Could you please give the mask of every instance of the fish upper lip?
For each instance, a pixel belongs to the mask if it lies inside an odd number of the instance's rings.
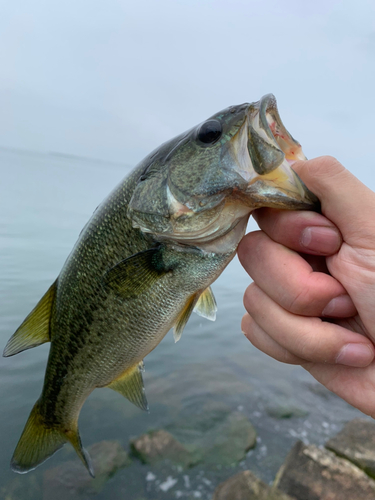
[[[300,144],[289,132],[284,125],[278,111],[276,97],[272,94],[266,94],[257,102],[249,105],[248,116],[248,123],[250,127],[254,127],[257,133],[261,135],[264,140],[281,151],[289,163],[291,164],[298,160],[305,160],[307,159],[303,152]]]

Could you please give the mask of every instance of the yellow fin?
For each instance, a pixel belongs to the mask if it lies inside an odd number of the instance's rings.
[[[181,312],[174,326],[174,330],[173,332],[175,343],[179,341],[181,337],[184,327],[185,327],[197,301],[199,296],[198,294],[195,294],[190,297],[186,303],[184,308]]]
[[[142,371],[144,371],[143,362],[140,362],[124,372],[122,375],[106,386],[120,393],[131,402],[143,410],[149,411],[149,407],[148,405],[143,382]]]
[[[5,357],[11,356],[23,351],[40,345],[51,340],[50,335],[50,317],[52,308],[56,293],[57,285],[57,279],[51,286],[36,306],[30,313],[9,340],[4,350],[3,355]]]
[[[194,308],[194,312],[199,315],[209,320],[214,321],[216,320],[217,304],[211,288],[212,287],[208,287],[200,296]]]
[[[34,469],[50,457],[68,441],[71,443],[92,477],[94,477],[93,469],[90,458],[86,450],[82,447],[79,435],[77,429],[68,431],[45,424],[40,413],[39,401],[34,405],[12,458],[11,465],[12,470],[22,474]]]

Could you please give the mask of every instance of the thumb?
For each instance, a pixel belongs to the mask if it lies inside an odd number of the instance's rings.
[[[293,169],[307,186],[320,200],[323,214],[339,228],[345,241],[350,245],[370,246],[374,249],[375,231],[375,193],[368,188],[334,158],[328,156],[324,156],[310,160],[293,163]]]

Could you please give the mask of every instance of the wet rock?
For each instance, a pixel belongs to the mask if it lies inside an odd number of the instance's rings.
[[[150,464],[154,464],[162,460],[169,460],[173,462],[186,467],[194,464],[196,461],[191,452],[186,449],[183,445],[168,432],[164,430],[156,430],[143,435],[131,441],[131,448],[133,452],[143,463]]]
[[[375,482],[371,479],[361,470],[349,462],[338,457],[330,451],[318,448],[313,445],[306,446],[301,442],[297,442],[288,455],[283,465],[276,476],[275,486],[279,489],[297,500],[375,500]]]
[[[228,406],[220,402],[210,400],[203,403],[199,401],[186,408],[174,425],[168,428],[185,446],[193,449],[198,461],[207,464],[225,466],[241,461],[245,456],[247,451],[256,445],[256,431],[246,416],[240,412],[232,412]]]
[[[297,418],[306,417],[309,413],[305,410],[296,406],[285,404],[281,404],[279,405],[274,405],[266,407],[266,411],[268,415],[274,418],[281,419]]]
[[[55,468],[47,470],[44,474],[43,495],[43,500],[65,500],[68,498],[78,498],[82,499],[100,492],[106,481],[116,473],[118,469],[122,468],[130,464],[130,460],[126,452],[118,442],[114,441],[102,441],[91,446],[88,450],[92,458],[95,474],[95,479],[91,478],[86,469],[78,458],[64,463]]]
[[[215,491],[212,500],[293,500],[289,496],[276,489],[271,488],[254,475],[251,471],[247,470],[237,474],[218,486]]]
[[[201,448],[202,459],[204,463],[209,464],[226,466],[241,461],[245,456],[248,451],[256,445],[256,432],[250,421],[244,415],[239,412],[233,412],[224,421],[219,423],[208,431],[202,436],[201,440],[196,442],[197,447]]]
[[[346,424],[342,431],[328,441],[325,446],[336,454],[349,460],[362,469],[370,476],[375,478],[375,423],[368,420],[358,418],[353,420]]]

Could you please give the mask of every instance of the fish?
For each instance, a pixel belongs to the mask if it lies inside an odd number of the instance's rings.
[[[77,419],[84,402],[94,389],[107,387],[119,393],[142,410],[149,410],[142,376],[144,359],[172,328],[177,343],[192,311],[212,321],[216,318],[217,304],[210,286],[234,257],[252,211],[261,207],[295,210],[319,210],[319,200],[304,184],[291,167],[296,160],[305,159],[301,146],[286,129],[280,118],[275,97],[269,93],[256,102],[231,106],[215,114],[198,125],[163,144],[148,155],[109,195],[97,208],[83,230],[57,278],[7,343],[3,355],[8,357],[47,342],[51,343],[42,391],[30,414],[11,460],[11,468],[17,473],[25,473],[36,468],[66,443],[70,443],[93,478],[94,472],[91,459],[81,442]]]

